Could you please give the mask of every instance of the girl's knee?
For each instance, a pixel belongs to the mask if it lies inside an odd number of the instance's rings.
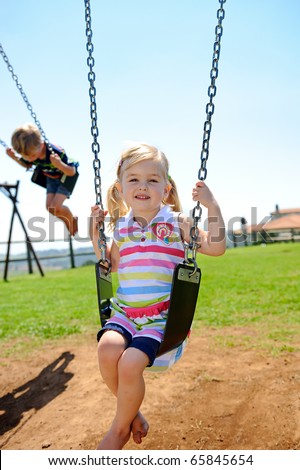
[[[105,334],[100,340],[98,344],[98,360],[107,364],[114,364],[119,361],[120,358],[125,348],[125,344],[115,343],[110,341],[106,341]]]
[[[145,369],[149,362],[148,356],[143,352],[135,348],[128,348],[125,352],[120,359],[118,366],[119,374],[125,380],[129,381],[133,380],[137,377],[142,376]]]

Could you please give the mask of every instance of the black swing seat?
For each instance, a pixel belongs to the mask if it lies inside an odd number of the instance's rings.
[[[64,173],[60,179],[61,182],[66,189],[72,193],[77,181],[79,174],[77,170],[76,168],[76,173],[72,176],[66,176]],[[31,181],[38,185],[44,187],[45,189],[47,185],[46,181],[46,176],[43,172],[42,168],[38,166],[35,168],[32,176]]]
[[[174,270],[172,285],[170,299],[170,303],[165,330],[164,338],[160,346],[157,357],[181,345],[188,335],[190,331],[196,307],[201,278],[201,272],[200,268],[194,269],[194,267],[184,263],[179,263]]]
[[[113,292],[111,276],[110,272],[109,267],[99,261],[95,265],[96,278],[97,294],[98,304],[100,319],[101,326],[103,327],[111,315],[110,298],[113,297]]]
[[[165,331],[164,338],[160,346],[157,357],[181,345],[188,335],[191,328],[197,301],[200,286],[201,276],[201,270],[185,263],[179,263],[175,268],[173,276],[169,310]],[[111,316],[110,299],[113,295],[111,276],[108,267],[98,261],[95,265],[99,314],[102,328]]]

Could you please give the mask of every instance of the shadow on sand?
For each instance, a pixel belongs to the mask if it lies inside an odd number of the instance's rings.
[[[69,372],[65,372],[66,367],[74,359],[75,355],[69,352],[64,352],[54,361],[42,370],[38,376],[0,398],[0,436],[14,428],[20,423],[24,413],[32,409],[39,410],[64,391],[67,387],[67,382],[72,378],[74,374]]]

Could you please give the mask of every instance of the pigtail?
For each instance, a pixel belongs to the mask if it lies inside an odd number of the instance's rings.
[[[129,209],[124,201],[120,196],[119,192],[117,188],[117,184],[118,180],[117,179],[109,188],[107,192],[107,206],[110,217],[110,221],[108,225],[109,229],[114,230],[116,225],[117,220],[122,217],[127,213]]]
[[[174,180],[169,176],[168,175],[168,179],[171,186],[171,189],[167,197],[164,202],[169,205],[172,209],[173,211],[178,212],[182,212],[182,208],[178,193],[176,184]]]

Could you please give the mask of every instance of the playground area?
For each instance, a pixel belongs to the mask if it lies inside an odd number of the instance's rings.
[[[124,449],[278,449],[300,449],[300,352],[286,353],[273,357],[263,352],[221,346],[216,343],[214,329],[204,329],[193,334],[184,356],[171,370],[164,373],[146,373],[147,392],[142,410],[150,425],[149,433],[140,446],[130,440]],[[100,377],[98,370],[95,338],[91,335],[72,337],[56,343],[50,343],[23,359],[1,358],[1,396],[0,400],[1,418],[1,430],[0,449],[57,450],[79,449],[94,450],[108,427],[114,412],[115,403]],[[230,334],[238,337],[251,334],[249,329],[229,328]],[[224,335],[229,334],[228,330],[224,329]]]
[[[6,256],[0,256],[4,269],[0,289],[0,450],[94,450],[103,439],[115,415],[116,400],[104,384],[98,369],[96,332],[112,290],[106,293],[106,276],[94,273],[93,259],[81,267],[74,264],[73,244],[97,239],[91,255],[107,263],[105,275],[123,268],[126,292],[125,305],[133,308],[155,307],[170,295],[179,313],[191,311],[192,333],[183,356],[169,371],[158,373],[145,370],[146,394],[141,409],[150,427],[140,446],[130,438],[124,450],[300,450],[300,399],[299,222],[297,132],[292,127],[298,120],[299,101],[296,93],[300,70],[294,60],[298,6],[256,2],[246,5],[236,0],[208,2],[151,2],[144,5],[134,0],[112,5],[108,2],[34,2],[30,4],[11,1],[4,6],[0,55],[9,74],[2,88],[3,127],[0,134],[1,164],[1,237],[0,244],[6,245]],[[137,228],[128,224],[128,247],[114,245],[113,256],[107,256],[103,219],[97,227],[90,222],[101,214],[92,215],[94,204],[104,210],[113,199],[110,189],[114,181],[114,194],[120,196],[107,215],[122,214],[125,202],[132,211],[131,221],[138,224],[139,238],[131,237]],[[53,266],[43,271],[48,255],[34,253],[33,242],[51,243],[57,218],[64,229],[63,242],[70,255],[69,268]],[[273,205],[286,208],[293,219],[288,240],[281,219],[276,243],[264,243],[259,234]],[[188,269],[174,280],[189,282],[194,294],[170,286],[178,254]],[[18,245],[26,242],[25,258],[13,261],[27,264],[29,273],[8,271],[14,247],[19,258]],[[148,160],[132,162],[120,148],[139,148],[140,157],[147,157],[146,142],[158,145]],[[179,225],[181,210],[169,196],[177,187],[184,213],[192,215],[192,222]],[[171,225],[167,213],[153,226],[152,221],[167,205],[178,214]],[[233,249],[226,250],[222,232],[234,234]],[[214,190],[201,197],[210,154],[208,184]],[[39,139],[25,148],[19,144],[29,136]],[[247,237],[254,226],[258,229],[250,247]],[[127,381],[134,397],[139,382]],[[222,62],[219,94],[219,59],[222,40]],[[124,426],[126,432],[136,413],[137,406]],[[175,232],[190,235],[183,246],[183,237],[174,237]],[[35,34],[29,34],[30,28],[23,18],[30,18]],[[177,316],[174,323],[182,329],[183,319]],[[170,160],[170,170],[162,156],[164,151]],[[226,7],[225,34],[223,41],[224,3]],[[289,102],[289,119],[282,119]],[[122,394],[120,375],[115,387]],[[213,121],[213,147],[209,148]],[[262,102],[267,112],[257,112]],[[130,183],[138,184],[136,189],[128,189]],[[140,170],[126,173],[133,166]],[[201,227],[207,227],[207,239]],[[211,241],[217,241],[213,251]]]

